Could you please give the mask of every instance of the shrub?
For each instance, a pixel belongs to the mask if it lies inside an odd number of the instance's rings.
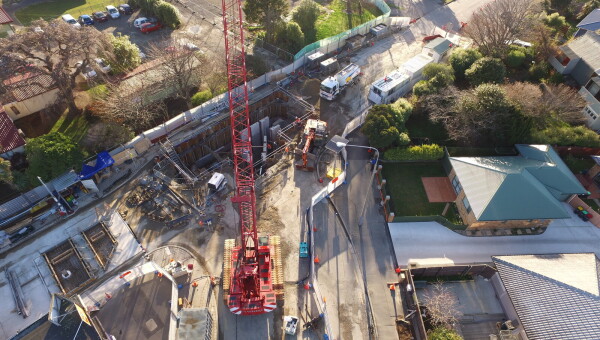
[[[466,70],[471,67],[473,63],[479,59],[483,58],[483,55],[476,49],[468,49],[456,48],[451,54],[449,58],[450,65],[451,65],[454,71],[455,77],[458,79],[464,79],[465,73]]]
[[[27,173],[31,183],[36,183],[38,175],[44,180],[49,180],[60,175],[68,169],[72,167],[81,167],[83,156],[79,146],[69,137],[59,132],[51,132],[51,133],[27,140],[27,143],[25,147],[27,159],[29,166]]]
[[[573,127],[568,125],[557,127],[550,127],[543,130],[536,131],[532,131],[532,143],[549,144],[567,146],[600,147],[600,136],[595,132],[584,126],[579,126]]]
[[[371,145],[377,148],[384,148],[396,145],[406,145],[411,142],[405,131],[405,124],[413,110],[412,106],[406,99],[402,98],[393,104],[383,105],[376,105],[371,108],[362,129],[363,133],[368,137]]]
[[[407,133],[403,132],[401,133],[400,134],[398,140],[398,145],[402,146],[406,146],[410,144],[411,141],[409,136]]]
[[[500,59],[494,58],[486,57],[478,60],[465,71],[465,76],[472,85],[476,86],[485,83],[503,83],[506,72],[505,66]]]
[[[399,161],[410,160],[436,160],[441,158],[444,156],[444,152],[443,148],[436,144],[426,144],[421,146],[401,147],[395,148],[388,150],[384,153],[384,158],[387,160],[395,160]]]
[[[276,34],[276,42],[277,46],[293,54],[297,53],[304,45],[304,34],[301,29],[297,22],[291,22],[283,23],[277,27]]]
[[[398,128],[402,129],[404,125],[409,118],[413,111],[413,106],[409,103],[407,99],[401,98],[391,105],[390,103],[391,113],[393,117],[394,123]]]
[[[462,340],[463,338],[455,331],[442,326],[439,326],[434,329],[429,331],[427,335],[429,340]]]
[[[102,99],[106,96],[108,95],[109,91],[106,85],[104,84],[100,84],[93,87],[86,91],[91,95],[92,100],[97,100]]]
[[[542,62],[532,65],[529,69],[529,74],[530,80],[534,81],[539,82],[541,79],[546,78],[549,76],[550,69],[550,65],[546,62]]]
[[[437,92],[440,89],[446,87],[454,82],[455,76],[452,67],[446,64],[433,63],[428,65],[424,68],[423,73],[424,79],[428,81],[430,90]]]
[[[546,79],[547,83],[558,85],[559,84],[564,83],[565,80],[563,75],[558,72],[555,71]]]
[[[512,68],[517,68],[521,66],[524,62],[526,57],[524,53],[520,51],[516,50],[511,50],[508,54],[506,58],[506,65]]]
[[[428,81],[424,80],[420,80],[420,81],[416,83],[413,87],[413,94],[418,97],[419,97],[431,94],[435,92],[434,90]]]
[[[191,101],[192,105],[195,107],[199,106],[211,99],[213,98],[213,95],[209,89],[206,90],[197,92],[197,93],[192,96]]]
[[[155,5],[152,11],[164,25],[174,29],[178,28],[181,24],[181,17],[179,12],[177,8],[171,4],[164,1],[158,0],[160,1],[156,1]]]

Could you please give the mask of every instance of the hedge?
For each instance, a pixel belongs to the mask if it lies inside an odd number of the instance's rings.
[[[386,160],[399,161],[404,161],[435,160],[442,158],[444,155],[444,151],[442,147],[436,144],[426,144],[419,146],[403,147],[393,148],[386,151],[385,150],[384,157]]]

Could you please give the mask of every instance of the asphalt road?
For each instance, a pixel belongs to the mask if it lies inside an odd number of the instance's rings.
[[[431,258],[445,258],[459,264],[491,262],[491,256],[500,255],[571,253],[593,252],[600,257],[600,229],[573,216],[573,219],[553,221],[544,234],[538,235],[478,237],[468,237],[457,234],[434,222],[402,223],[390,223],[390,229],[398,261],[403,267],[411,260]]]

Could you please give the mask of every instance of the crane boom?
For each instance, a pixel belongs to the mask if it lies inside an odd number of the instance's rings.
[[[269,246],[268,237],[259,237],[257,233],[256,216],[256,204],[251,135],[248,101],[248,96],[241,0],[222,0],[223,21],[225,42],[225,50],[229,95],[229,105],[234,172],[236,191],[231,201],[237,205],[240,222],[240,244],[235,246],[229,239],[225,244],[224,276],[230,276],[224,280],[225,299],[230,311],[236,314],[246,315],[266,313],[276,308],[276,302],[271,275],[271,261],[272,247]]]

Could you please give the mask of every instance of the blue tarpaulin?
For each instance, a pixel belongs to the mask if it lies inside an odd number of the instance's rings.
[[[92,177],[97,173],[103,169],[109,167],[114,164],[114,160],[106,150],[102,152],[98,153],[95,165],[94,166],[90,166],[86,164],[83,164],[82,170],[78,177],[83,180],[88,179]]]

